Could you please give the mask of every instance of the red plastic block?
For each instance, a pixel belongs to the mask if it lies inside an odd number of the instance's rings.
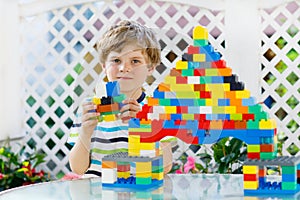
[[[176,83],[179,84],[187,84],[188,82],[186,77],[177,76],[176,79]]]
[[[188,113],[188,106],[176,106],[176,111],[178,114],[183,113]]]
[[[267,172],[265,168],[263,169],[259,169],[259,177],[265,177]]]
[[[195,69],[194,72],[194,76],[205,76],[205,69]]]
[[[272,144],[261,144],[260,147],[260,151],[263,152],[274,152],[274,145]]]
[[[250,120],[254,120],[254,114],[243,114],[242,116],[243,120],[247,121]]]
[[[226,68],[226,62],[224,60],[220,60],[218,61],[212,62],[212,68]]]
[[[126,164],[128,165],[117,165],[117,171],[120,172],[126,172],[130,171],[130,164]]]
[[[230,120],[225,120],[223,126],[224,129],[235,129],[235,125],[234,121]]]
[[[257,181],[258,179],[258,175],[256,174],[244,174],[244,181]]]
[[[205,130],[209,130],[210,128],[210,121],[205,120],[203,121],[199,121],[198,128],[199,129]]]
[[[191,54],[199,54],[200,50],[200,48],[195,46],[190,45],[189,47],[188,45],[188,52],[186,53]]]
[[[200,92],[200,98],[211,98],[211,92],[201,91]]]
[[[259,152],[257,153],[252,153],[248,152],[247,155],[248,158],[251,159],[260,159],[260,153]]]
[[[236,121],[234,122],[235,126],[234,124],[235,129],[247,129],[247,122],[245,121]]]

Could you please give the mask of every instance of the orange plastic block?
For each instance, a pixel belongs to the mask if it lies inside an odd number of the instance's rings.
[[[170,75],[171,76],[183,76],[181,74],[181,70],[177,70],[173,68],[172,70],[171,68]]]
[[[168,84],[161,83],[160,85],[159,83],[158,90],[161,92],[170,91],[170,85]]]
[[[155,106],[159,105],[159,99],[151,97],[149,97],[148,100],[148,105],[151,106]]]
[[[236,97],[235,91],[225,91],[225,97],[223,98],[227,98],[230,99],[230,104],[233,105],[237,105],[232,102],[232,101],[237,98]]]
[[[206,88],[205,84],[195,84],[194,87],[194,91],[207,91],[205,90]]]
[[[116,166],[117,166],[115,161],[102,161],[102,168],[116,168]]]
[[[171,120],[171,115],[169,114],[159,114],[159,119],[166,120]]]
[[[265,177],[267,172],[265,168],[261,168],[260,170],[259,168],[259,177]]]
[[[234,96],[234,97],[230,99],[230,105],[235,106],[242,106],[242,99],[236,99],[235,95],[236,95],[234,91]],[[232,93],[229,95],[233,95]]]
[[[140,122],[140,124],[151,124],[151,120],[141,119]]]
[[[242,114],[248,113],[248,107],[244,106],[237,106],[236,108],[236,112],[239,113],[244,113]],[[242,100],[240,99],[239,99],[240,101]]]
[[[230,68],[219,68],[218,70],[219,76],[231,76],[232,74],[232,69]]]
[[[113,103],[115,104],[103,105],[97,105],[97,112],[101,113],[106,112],[119,111],[120,109],[119,104],[117,103]]]
[[[300,170],[297,170],[297,178],[300,178]]]
[[[236,121],[234,122],[235,126],[235,129],[247,129],[247,122],[245,121]]]
[[[274,145],[272,144],[261,144],[260,147],[261,152],[274,152]]]
[[[223,122],[220,120],[212,120],[210,123],[210,129],[216,130],[214,129],[218,130],[222,130],[223,128]]]

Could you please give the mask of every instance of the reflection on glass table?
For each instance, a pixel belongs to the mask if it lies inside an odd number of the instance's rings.
[[[261,199],[270,200],[288,200],[300,198],[300,196],[292,196],[270,197],[265,196],[253,197],[243,197],[243,175],[193,174],[187,174],[179,175],[171,174],[164,177],[164,185],[159,188],[154,189],[150,191],[144,191],[130,192],[117,189],[103,189],[101,183],[101,178],[82,179],[70,181],[57,181],[33,185],[17,188],[0,193],[0,200],[33,199],[41,199],[45,200],[50,199],[68,199],[72,200],[93,199],[123,199],[121,200],[130,199],[199,199],[217,199],[240,200],[257,200]]]

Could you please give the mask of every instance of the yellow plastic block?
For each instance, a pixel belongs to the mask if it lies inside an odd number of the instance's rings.
[[[230,91],[230,84],[206,84],[205,87],[205,91],[211,91],[215,93],[225,93],[226,91]]]
[[[182,120],[194,120],[194,114],[190,114],[184,113],[182,115]]]
[[[186,61],[177,61],[176,64],[175,68],[178,69],[188,69],[188,62]]]
[[[212,113],[217,114],[225,114],[225,107],[223,106],[212,106]]]
[[[259,200],[259,198],[257,197],[246,196],[242,199],[245,200]]]
[[[147,178],[152,176],[152,173],[150,172],[144,172],[138,173],[137,171],[136,176],[136,177],[141,178]]]
[[[218,71],[218,69],[216,68],[208,68],[210,69],[205,69],[205,75],[208,76],[219,76]]]
[[[206,55],[204,54],[193,54],[193,61],[196,62],[205,62],[206,60]]]
[[[258,170],[259,170],[258,166],[256,166],[244,165],[243,168],[243,174],[258,174]]]
[[[128,138],[128,142],[131,143],[140,143],[140,136],[138,135],[129,135]]]
[[[193,37],[194,41],[196,39],[204,39],[208,40],[208,33],[207,29],[201,26],[196,26],[193,30]]]
[[[129,128],[128,131],[131,132],[152,132],[152,128]]]
[[[250,91],[248,90],[243,90],[239,91],[235,91],[236,93],[236,97],[237,99],[250,98]]]
[[[128,156],[140,156],[140,150],[138,149],[128,149]]]
[[[136,173],[141,173],[150,172],[151,174],[152,169],[152,165],[151,161],[149,162],[136,162]]]
[[[205,99],[205,105],[208,106],[212,106],[213,104],[213,100],[211,99]]]
[[[120,178],[125,178],[126,179],[130,177],[130,172],[117,172],[117,177]]]
[[[252,153],[256,152],[260,152],[260,145],[247,145],[247,152],[249,153],[250,152],[254,152]]]
[[[165,106],[165,113],[172,114],[176,114],[177,113],[177,109],[176,106]]]
[[[166,76],[164,82],[167,84],[171,84],[169,85],[176,84],[176,77],[174,76]]]
[[[101,103],[101,99],[96,97],[93,97],[92,102],[97,105],[100,105]]]
[[[190,84],[171,84],[170,89],[170,91],[176,92],[178,91],[185,92],[183,91],[188,92],[194,92],[194,85]]]
[[[164,172],[159,172],[161,173],[152,173],[152,179],[162,180],[164,177]]]
[[[258,189],[258,185],[259,185],[258,181],[244,181],[244,189],[250,189],[254,190]]]
[[[269,119],[267,120],[263,120],[259,121],[259,129],[274,129],[278,126],[276,126],[276,121],[273,119]]]
[[[140,143],[140,149],[145,150],[154,150],[155,148],[155,143],[153,142],[149,143]]]
[[[115,121],[117,118],[115,114],[111,114],[109,115],[105,115],[103,116],[103,120],[108,122],[109,121]]]
[[[194,92],[178,91],[180,92],[176,92],[176,97],[179,98],[184,98],[195,99],[200,98],[200,92],[196,91]]]
[[[225,112],[227,114],[232,114],[236,113],[236,107],[234,106],[224,106]]]

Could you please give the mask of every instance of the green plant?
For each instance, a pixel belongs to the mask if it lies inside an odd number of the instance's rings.
[[[36,169],[41,163],[45,162],[44,157],[45,159],[45,154],[40,153],[36,152],[32,153],[25,152],[25,146],[21,147],[21,149],[16,153],[12,151],[12,148],[9,144],[5,146],[0,148],[0,190],[3,190],[35,183],[47,181],[49,180],[48,175],[43,171],[37,171]]]

